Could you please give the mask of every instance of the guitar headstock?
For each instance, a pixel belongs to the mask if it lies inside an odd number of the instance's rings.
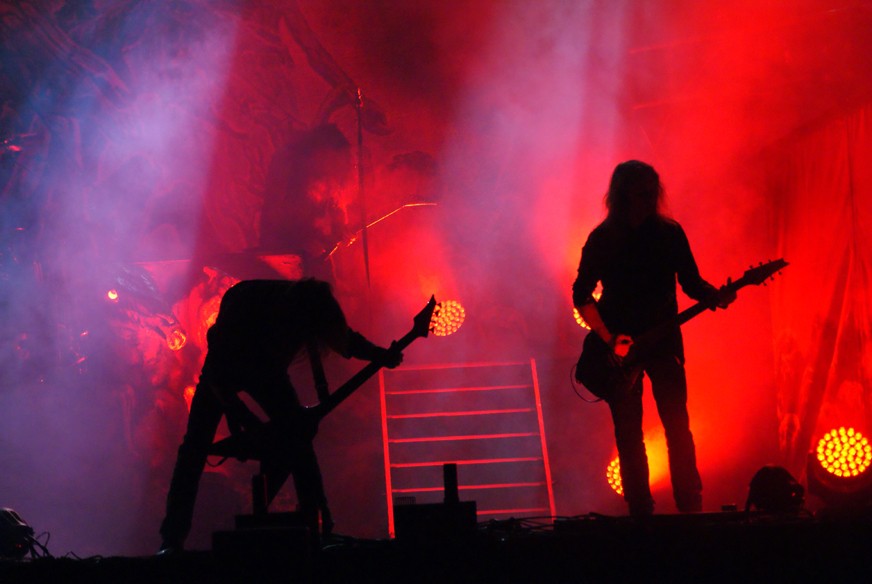
[[[431,330],[431,320],[438,303],[433,295],[423,309],[413,318],[413,327],[408,336],[415,338],[419,337],[426,338]]]
[[[766,263],[761,263],[755,267],[753,266],[746,270],[741,280],[743,283],[758,285],[764,283],[789,264],[783,259],[773,260]]]

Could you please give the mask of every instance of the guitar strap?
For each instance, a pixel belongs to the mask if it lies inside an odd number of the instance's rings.
[[[324,403],[329,397],[329,388],[317,344],[311,341],[307,345],[307,350],[312,371],[315,388],[318,396],[319,402]]]

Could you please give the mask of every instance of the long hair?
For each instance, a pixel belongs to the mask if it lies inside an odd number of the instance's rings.
[[[322,354],[328,351],[330,346],[340,344],[340,340],[346,336],[348,327],[344,314],[333,293],[331,285],[327,282],[311,278],[303,278],[294,284],[292,294],[293,300],[301,310],[298,322],[303,338],[317,347]]]
[[[629,223],[631,213],[634,209],[646,216],[662,213],[664,190],[658,174],[650,164],[636,160],[630,160],[618,164],[613,171],[608,190],[605,196],[605,203],[609,218],[620,223]]]

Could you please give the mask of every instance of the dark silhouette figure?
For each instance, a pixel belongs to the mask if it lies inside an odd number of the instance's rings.
[[[662,214],[663,189],[657,172],[648,164],[632,160],[619,164],[614,170],[606,196],[607,218],[590,233],[583,248],[577,278],[573,286],[573,302],[587,323],[621,358],[627,355],[635,337],[677,315],[676,278],[686,295],[712,306],[726,307],[735,297],[735,293],[721,292],[701,277],[685,234],[680,225]],[[683,512],[700,511],[702,486],[696,463],[695,447],[689,424],[683,343],[677,323],[636,366],[650,378],[654,398],[665,430],[673,492],[678,509]],[[640,373],[629,390],[617,392],[607,400],[613,418],[625,499],[633,516],[651,515],[654,505],[649,484],[649,471],[642,427],[642,377]],[[599,281],[602,285],[602,296],[597,302],[592,295]]]
[[[343,190],[348,188],[352,174],[351,149],[349,142],[334,124],[324,124],[302,132],[275,153],[266,176],[265,195],[260,224],[261,249],[266,252],[294,253],[300,257],[304,276],[332,280],[332,271],[328,259],[329,252],[341,241],[350,236],[344,212],[339,205]]]
[[[186,434],[180,447],[167,499],[166,515],[160,530],[163,540],[161,553],[180,550],[189,531],[200,478],[221,417],[226,416],[231,434],[263,431],[265,425],[238,396],[241,391],[248,393],[269,418],[272,435],[283,455],[283,467],[271,474],[292,475],[301,513],[307,525],[317,525],[319,512],[326,531],[331,525],[319,467],[312,443],[317,430],[317,420],[302,407],[288,376],[288,367],[300,351],[332,350],[347,358],[355,357],[395,368],[403,360],[400,350],[378,347],[349,327],[328,283],[310,278],[298,281],[262,280],[243,281],[229,289],[222,299],[217,320],[207,333],[208,352],[191,405]],[[284,480],[268,484],[267,501],[273,500]]]

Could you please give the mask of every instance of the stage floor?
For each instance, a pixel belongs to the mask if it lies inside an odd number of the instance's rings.
[[[87,582],[91,583],[290,582],[715,582],[809,582],[868,581],[872,570],[869,546],[872,541],[872,522],[867,514],[823,518],[804,515],[776,516],[732,512],[690,515],[658,515],[642,523],[628,518],[594,515],[543,522],[523,520],[479,524],[475,532],[459,535],[424,535],[403,540],[367,540],[339,537],[309,553],[304,535],[293,529],[260,530],[224,540],[211,552],[187,552],[171,558],[146,557],[68,558],[43,558],[0,562],[0,583]]]

